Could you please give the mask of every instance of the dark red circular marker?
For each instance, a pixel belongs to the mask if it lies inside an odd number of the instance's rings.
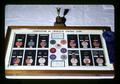
[[[56,51],[56,49],[55,48],[51,48],[50,51],[51,53],[55,53]]]

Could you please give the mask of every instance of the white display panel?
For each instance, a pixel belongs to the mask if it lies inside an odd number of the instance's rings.
[[[73,29],[75,30],[69,29],[55,29],[57,30],[51,29],[30,29],[22,28],[20,29],[12,29],[9,38],[8,46],[7,48],[5,60],[5,69],[8,73],[9,74],[9,70],[12,71],[22,70],[25,74],[30,72],[26,72],[27,71],[34,70],[38,71],[38,72],[41,76],[38,76],[33,73],[31,76],[31,74],[27,75],[21,76],[23,75],[20,71],[21,75],[18,75],[14,78],[19,79],[21,77],[22,77],[26,79],[43,79],[52,79],[54,79],[49,76],[55,76],[60,79],[62,78],[65,79],[72,79],[70,78],[77,79],[82,79],[82,77],[86,79],[93,78],[93,79],[96,77],[97,79],[105,77],[103,78],[113,78],[113,75],[111,74],[105,76],[103,73],[101,75],[98,73],[96,74],[92,74],[92,72],[88,78],[87,73],[83,75],[80,75],[80,73],[76,74],[72,73],[66,73],[66,71],[86,71],[101,71],[105,72],[108,71],[112,71],[114,70],[113,66],[110,62],[106,45],[104,37],[102,36],[103,30],[90,30]],[[65,70],[65,74],[55,73],[44,74],[40,74],[39,71],[46,71],[46,70],[51,71],[60,71],[60,70],[64,72]],[[15,77],[11,75],[6,75],[6,78],[13,78]],[[99,74],[99,77],[96,76]],[[17,72],[14,73],[18,74]]]
[[[56,31],[52,30],[42,29],[36,30],[22,29],[16,30],[18,29],[13,29],[10,36],[10,40],[8,46],[9,46],[7,50],[5,62],[5,68],[8,69],[15,69],[17,70],[22,69],[29,70],[27,69],[36,70],[68,70],[113,70],[113,65],[111,64],[110,63],[106,46],[105,41],[102,35],[103,30],[61,30],[57,31],[58,34],[57,35],[60,35],[58,39],[52,38],[51,38],[53,34],[56,35],[56,32]],[[36,43],[36,47],[30,48],[25,47],[25,46],[22,48],[17,47],[17,48],[12,46],[14,46],[15,36],[15,35],[19,34],[24,34],[25,36],[25,41],[24,45],[26,45],[27,37],[28,34],[34,34],[38,37],[36,37],[37,42]],[[102,48],[92,48],[92,43],[91,43],[90,44],[90,48],[80,48],[80,44],[79,42],[80,38],[78,36],[80,35],[88,35],[90,43],[91,41],[90,36],[91,35],[99,35],[101,40]],[[12,65],[10,64],[12,55],[12,51],[14,51],[15,50],[23,50],[23,56],[22,60],[21,65],[17,66],[18,65]],[[48,54],[47,58],[48,62],[46,66],[40,66],[40,64],[37,65],[37,52],[40,50],[48,50]],[[69,61],[68,51],[72,51],[73,50],[78,51],[79,53],[79,58],[78,58],[80,63],[79,66],[72,66],[68,64],[70,64]],[[94,50],[97,51],[103,51],[105,64],[106,65],[102,66],[95,65],[95,60],[93,56],[93,52]],[[31,50],[35,51],[35,55],[33,61],[34,59],[34,64],[30,66],[28,66],[24,65],[25,54],[26,50]],[[60,58],[62,57],[60,56],[65,55],[66,57],[65,61],[64,59],[65,65],[66,66],[62,67],[53,68],[51,67],[51,63],[52,59],[49,56],[53,54],[57,57],[54,60],[64,60]],[[83,65],[82,62],[81,52],[82,50],[84,51],[88,51],[87,50],[91,52],[91,60],[93,60],[93,61],[92,65]],[[78,43],[78,48],[68,48],[68,38],[67,40],[68,35],[77,35]],[[49,36],[48,47],[41,48],[37,47],[39,45],[38,40],[40,36],[38,35],[45,36],[43,35],[47,35]],[[50,50],[52,48],[53,48],[57,51],[55,53],[51,53]],[[60,42],[62,40],[66,40],[67,44],[66,42],[63,46]],[[51,40],[55,40],[56,42],[55,44],[51,44],[50,42]],[[61,53],[61,49],[64,48],[63,51],[64,52],[64,49],[66,49],[65,53],[63,53]],[[61,45],[56,45],[59,44]],[[63,37],[64,35],[64,39]]]

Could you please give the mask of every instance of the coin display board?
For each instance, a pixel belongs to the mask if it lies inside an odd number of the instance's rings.
[[[48,79],[55,78],[84,78],[101,78],[99,77],[113,78],[114,76],[114,69],[113,64],[110,63],[109,57],[104,37],[102,36],[103,30],[110,29],[109,27],[103,27],[95,26],[91,27],[87,26],[66,26],[68,27],[62,26],[9,26],[8,29],[6,37],[6,47],[5,68],[5,72],[6,78],[21,78],[19,77],[26,78],[45,78],[43,79],[50,78]]]

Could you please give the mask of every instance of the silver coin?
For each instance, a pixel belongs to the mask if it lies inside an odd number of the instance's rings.
[[[87,48],[88,46],[88,42],[84,41],[80,44],[82,44],[83,48]]]
[[[61,55],[61,59],[65,60],[66,58],[67,60],[67,56],[65,55]]]
[[[73,58],[70,60],[72,64],[77,64],[78,62],[79,61],[75,58]]]
[[[28,42],[29,47],[30,46],[34,46],[36,44],[32,41],[34,40],[30,40],[30,42]]]
[[[102,58],[97,58],[96,61],[98,64],[103,64],[103,62],[104,62]]]
[[[38,62],[41,64],[44,64],[46,61],[46,59],[44,58],[39,58]]]

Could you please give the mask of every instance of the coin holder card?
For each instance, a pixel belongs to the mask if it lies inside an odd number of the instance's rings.
[[[91,51],[89,50],[81,50],[81,61],[83,66],[89,66],[93,65],[93,61]]]
[[[90,39],[89,41],[89,35],[79,35],[79,40],[80,48],[90,48],[90,41],[89,43]]]
[[[95,62],[94,60],[95,65],[99,66],[99,63],[97,62],[97,58],[103,59],[98,61],[100,62],[101,61],[103,60],[103,64],[102,62],[101,65],[102,66],[106,66],[105,63],[105,58],[102,50],[93,50],[92,53],[93,51],[93,55]]]
[[[31,47],[36,48],[37,36],[37,34],[27,34],[26,47],[27,48],[33,48]]]
[[[78,43],[77,34],[74,35],[70,34],[71,35],[67,35],[68,44],[68,48],[75,48],[73,47],[78,48]]]
[[[10,61],[10,65],[20,65],[18,66],[22,65],[23,54],[23,50],[14,50],[13,49],[12,53],[11,57],[12,56]]]
[[[23,48],[25,43],[25,34],[17,34],[15,35],[14,48],[15,48],[19,47],[17,48]]]
[[[25,50],[24,58],[24,62],[23,65],[31,65],[31,66],[35,65],[35,61],[36,51],[34,50]]]
[[[39,35],[38,48],[48,48],[49,46],[49,35],[47,34],[41,34]]]
[[[17,70],[21,71],[22,69],[24,73],[20,72],[21,74],[25,75],[26,72],[28,75],[32,74],[34,75],[38,73],[41,74],[51,74],[56,73],[56,72],[64,74],[64,73],[69,75],[73,73],[73,75],[74,75],[80,71],[86,71],[85,74],[88,71],[92,71],[94,74],[94,71],[112,71],[114,70],[113,66],[110,62],[108,53],[105,40],[103,36],[102,35],[104,27],[97,30],[96,27],[90,27],[89,31],[85,28],[81,27],[61,27],[56,29],[56,27],[34,27],[25,27],[25,26],[17,28],[18,27],[11,26],[13,27],[9,27],[10,30],[7,36],[8,43],[7,44],[6,50],[5,65],[6,74],[19,74]],[[16,72],[10,72],[9,70],[15,71]],[[49,72],[52,70],[54,72]],[[28,72],[31,71],[33,72]]]
[[[48,50],[39,50],[37,51],[37,62],[36,62],[37,64],[36,65],[48,66]],[[43,61],[44,60],[43,65],[41,64],[41,61]],[[40,59],[43,58],[43,60]],[[41,60],[41,61],[40,61]]]
[[[90,35],[91,39],[91,42],[92,48],[102,48],[102,45],[100,35]]]
[[[68,50],[68,54],[69,66],[80,66],[80,64],[79,51],[77,50]]]

